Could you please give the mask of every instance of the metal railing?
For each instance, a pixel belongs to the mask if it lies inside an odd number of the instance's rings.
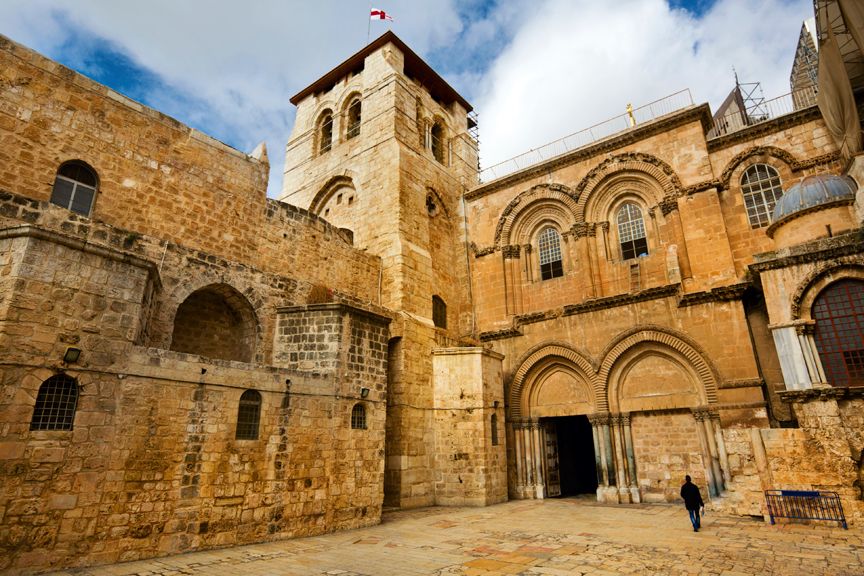
[[[515,157],[486,168],[480,171],[480,182],[487,182],[507,175],[565,153],[570,152],[611,136],[625,131],[635,126],[693,105],[693,100],[689,89],[685,89],[590,127],[526,152]]]
[[[784,518],[804,520],[822,520],[839,522],[844,529],[848,529],[840,498],[836,492],[826,491],[772,490],[766,490],[765,494],[767,506],[771,524],[775,524],[775,518]]]
[[[739,110],[714,119],[714,127],[708,132],[707,139],[713,139],[770,120],[810,107],[816,104],[817,95],[815,87],[810,87],[786,94],[770,100],[765,100],[745,110]]]

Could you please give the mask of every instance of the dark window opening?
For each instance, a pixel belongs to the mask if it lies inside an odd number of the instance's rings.
[[[354,138],[360,134],[361,116],[361,103],[359,99],[352,102],[348,108],[347,129],[347,139]]]
[[[619,210],[617,218],[618,230],[622,259],[625,260],[648,255],[648,247],[644,223],[641,210],[636,204],[628,202],[623,205]]]
[[[352,409],[351,418],[351,429],[366,429],[366,413],[365,406],[360,403],[354,405]]]
[[[491,444],[496,447],[499,443],[498,436],[498,420],[496,414],[492,414],[490,422],[491,432]]]
[[[541,275],[541,280],[548,280],[554,278],[563,276],[563,271],[562,258],[560,246],[560,237],[557,231],[553,228],[547,226],[540,234],[538,238],[538,247]]]
[[[820,293],[813,305],[812,316],[816,323],[814,338],[828,383],[834,386],[864,386],[864,282],[857,280],[841,280],[832,284]]]
[[[50,202],[79,214],[89,217],[93,207],[97,186],[97,178],[95,172],[83,162],[77,161],[72,161],[63,164],[57,173],[51,195]]]
[[[76,380],[64,374],[60,374],[51,377],[43,382],[39,389],[29,430],[72,430],[78,398],[78,386]]]
[[[432,126],[430,131],[431,143],[431,147],[434,158],[441,164],[445,164],[445,160],[444,149],[445,145],[444,138],[444,131],[443,127],[439,122],[435,122]]]
[[[433,321],[434,326],[440,328],[447,328],[447,310],[446,303],[438,296],[436,295],[432,297]]]
[[[320,137],[319,148],[319,153],[323,154],[331,149],[332,145],[332,137],[333,121],[332,114],[328,111],[323,114],[319,124],[319,133]]]
[[[235,438],[239,440],[254,440],[258,439],[262,396],[258,391],[252,390],[246,390],[241,396],[238,407],[238,414]]]

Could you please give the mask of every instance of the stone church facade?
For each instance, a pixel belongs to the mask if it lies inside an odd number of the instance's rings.
[[[843,158],[814,105],[717,136],[707,104],[686,107],[492,181],[479,182],[471,106],[396,36],[388,32],[292,98],[297,109],[280,200],[267,199],[268,151],[240,152],[0,37],[0,410],[0,572],[17,573],[122,561],[213,547],[324,533],[378,523],[384,507],[492,504],[506,500],[591,493],[601,502],[674,502],[684,474],[691,474],[716,507],[743,514],[764,514],[763,488],[836,489],[852,522],[862,520],[864,249],[855,203],[864,157]]]

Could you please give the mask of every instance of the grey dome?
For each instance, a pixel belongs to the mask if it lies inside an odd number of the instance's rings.
[[[804,177],[791,186],[776,203],[773,213],[772,220],[776,223],[796,213],[821,205],[828,204],[843,200],[854,200],[857,188],[855,181],[850,177],[823,173]]]

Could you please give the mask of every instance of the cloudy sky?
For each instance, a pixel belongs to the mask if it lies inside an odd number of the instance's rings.
[[[812,16],[813,0],[374,0],[373,5],[394,15],[394,23],[371,22],[372,38],[391,28],[473,104],[479,115],[482,165],[486,167],[624,112],[627,102],[636,107],[689,87],[695,102],[709,102],[714,110],[734,85],[733,66],[742,82],[761,82],[766,99],[789,92],[789,74],[802,21]],[[284,148],[295,114],[289,98],[367,43],[368,0],[0,0],[0,33],[248,153],[261,141],[266,141],[272,166],[269,194],[274,197],[280,190]]]

